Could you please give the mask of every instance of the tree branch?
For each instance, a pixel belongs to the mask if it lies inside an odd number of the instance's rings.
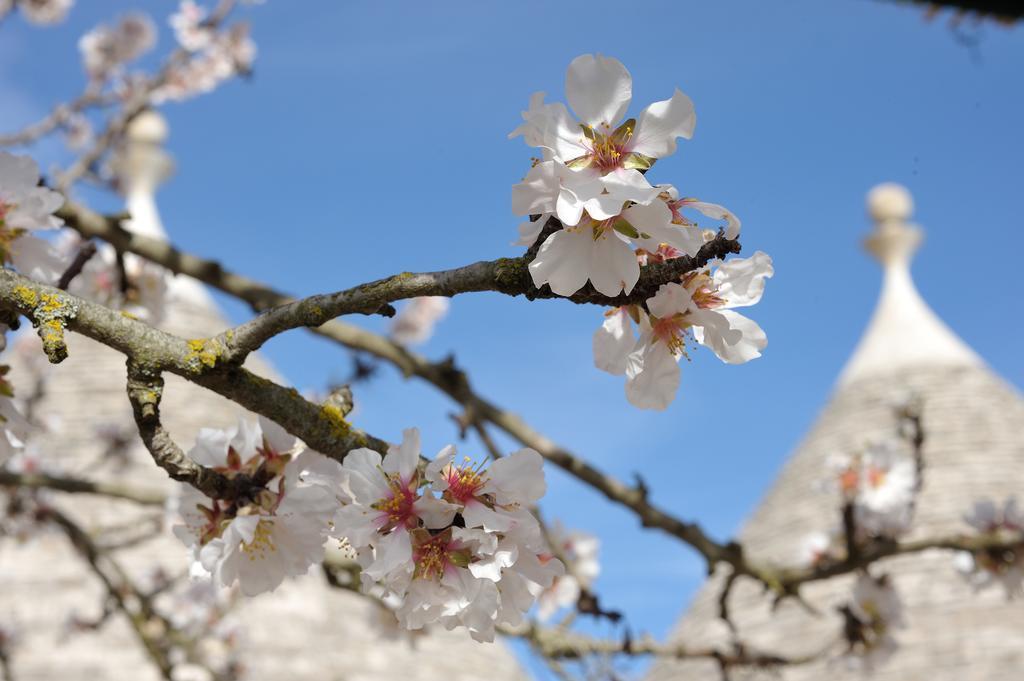
[[[23,487],[33,489],[51,489],[68,493],[84,493],[128,500],[142,505],[163,506],[167,496],[158,490],[110,481],[96,481],[37,473],[28,473],[0,470],[0,486]]]
[[[315,404],[305,400],[294,388],[286,388],[237,366],[225,365],[222,360],[223,346],[210,339],[185,340],[158,330],[141,322],[99,305],[29,279],[9,270],[0,270],[0,305],[27,317],[38,326],[58,329],[61,348],[65,327],[106,345],[126,355],[137,367],[153,374],[169,371],[232,400],[247,409],[275,421],[316,451],[341,461],[350,449],[368,447],[384,453],[387,443],[351,426],[336,406]],[[64,357],[48,353],[53,361],[60,361]]]

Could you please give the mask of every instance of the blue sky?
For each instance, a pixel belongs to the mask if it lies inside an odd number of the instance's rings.
[[[453,351],[481,394],[520,414],[546,434],[623,479],[642,471],[656,502],[726,538],[738,528],[822,406],[871,313],[879,285],[878,269],[857,247],[868,227],[862,197],[873,184],[891,179],[909,185],[928,239],[913,269],[919,288],[933,307],[997,372],[1019,387],[1024,381],[1018,260],[1024,252],[1019,203],[1024,177],[1024,89],[1020,85],[1024,33],[992,24],[953,31],[946,16],[929,22],[918,8],[869,0],[609,3],[601,2],[270,2],[249,9],[259,52],[252,80],[230,84],[212,96],[165,108],[179,171],[159,196],[164,221],[175,243],[299,295],[337,289],[403,270],[435,270],[517,253],[509,187],[528,171],[531,148],[505,138],[536,89],[562,100],[565,66],[580,53],[601,52],[621,59],[634,75],[634,112],[680,87],[696,102],[696,136],[651,172],[654,180],[677,185],[682,193],[725,205],[742,217],[744,251],[764,250],[775,258],[776,273],[761,304],[749,311],[770,336],[765,357],[740,367],[726,366],[705,350],[684,365],[680,396],[664,414],[636,411],[624,399],[621,380],[593,369],[589,338],[602,317],[596,308],[483,294],[462,296],[423,352],[438,359]],[[558,472],[550,470],[547,514],[602,536],[604,569],[597,587],[606,605],[626,611],[632,628],[664,635],[703,578],[703,566],[687,548],[650,531]],[[82,87],[75,40],[85,29],[139,3],[79,3],[67,24],[41,32],[12,19],[0,28],[0,123],[5,130],[26,123]],[[428,387],[387,371],[357,392],[360,426],[393,440],[405,426],[419,425],[428,449],[437,450],[455,436],[447,415],[454,407]],[[326,343],[297,331],[270,343],[265,352],[299,388],[318,387],[349,372],[347,355]],[[161,26],[160,49],[173,41],[163,20],[172,4],[147,2]],[[57,144],[34,149],[44,163],[61,156]],[[225,300],[233,320],[245,319],[245,308]],[[98,207],[116,207],[116,198],[87,196]],[[353,320],[382,330],[382,319]]]

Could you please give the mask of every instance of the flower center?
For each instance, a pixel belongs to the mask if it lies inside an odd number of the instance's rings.
[[[460,541],[452,539],[452,532],[450,528],[432,537],[429,532],[423,528],[412,531],[413,547],[413,557],[415,565],[414,578],[440,580],[449,568],[460,567],[466,567],[472,560],[471,551],[463,546]]]
[[[252,541],[247,543],[241,541],[241,547],[247,558],[251,561],[264,559],[270,553],[276,552],[276,546],[274,545],[272,535],[273,523],[268,520],[261,519],[257,524],[254,533]]]
[[[682,279],[684,287],[690,291],[694,305],[700,309],[712,309],[720,307],[725,303],[724,299],[720,296],[712,278],[707,272],[697,271],[688,273]]]
[[[685,354],[685,333],[690,325],[686,320],[686,314],[679,313],[668,317],[659,319],[652,316],[652,330],[656,339],[663,341],[674,355]]]
[[[390,530],[400,526],[413,527],[418,523],[414,511],[414,507],[416,500],[416,486],[412,480],[409,484],[403,484],[397,475],[391,474],[388,478],[388,484],[390,495],[386,498],[381,499],[372,505],[374,509],[383,512],[382,518],[383,522],[382,531]]]
[[[468,466],[456,467],[450,465],[447,472],[448,494],[454,500],[463,504],[476,496],[479,489],[483,486],[487,479],[483,474],[483,464],[475,468]]]

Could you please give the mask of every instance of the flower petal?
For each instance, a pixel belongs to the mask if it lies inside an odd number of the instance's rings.
[[[761,352],[767,345],[766,335],[756,322],[730,310],[713,311],[709,310],[699,310],[693,314],[694,320],[693,335],[698,342],[708,347],[723,361],[730,364],[741,364],[761,356]]]
[[[614,375],[620,375],[625,372],[626,362],[628,356],[635,344],[635,339],[629,314],[622,308],[616,308],[606,315],[605,320],[602,325],[594,334],[592,343],[595,367]]]
[[[680,383],[680,369],[678,365],[678,357],[671,352],[664,342],[655,342],[646,344],[629,355],[626,368],[627,380],[625,387],[626,396],[630,403],[639,408],[657,410],[664,410],[674,399]]]
[[[629,105],[632,95],[632,82],[630,74],[621,62],[613,58],[587,54],[580,56],[573,60],[568,69],[566,79],[566,95],[569,103],[575,113],[584,123],[593,127],[603,123],[613,128],[622,119]]]
[[[550,235],[541,247],[535,259],[528,267],[535,286],[539,287],[547,283],[556,294],[570,297],[586,284],[589,277],[589,269],[594,241],[589,230],[568,230],[562,229]]]
[[[634,252],[625,241],[612,231],[605,231],[594,242],[590,252],[589,279],[598,291],[607,296],[616,296],[624,291],[628,296],[639,279],[640,269]]]
[[[682,137],[688,139],[692,137],[696,121],[696,116],[692,100],[677,88],[671,99],[653,103],[642,112],[638,120],[636,131],[629,151],[656,158],[662,158],[676,152],[676,137]]]

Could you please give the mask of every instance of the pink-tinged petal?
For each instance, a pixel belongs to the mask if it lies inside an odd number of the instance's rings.
[[[219,429],[201,428],[197,434],[195,446],[188,453],[189,457],[198,464],[208,467],[217,467],[226,465],[228,445],[233,433]]]
[[[538,452],[529,448],[525,448],[492,463],[486,474],[488,479],[481,492],[494,494],[495,500],[499,505],[517,504],[523,507],[540,499],[546,491],[546,485],[543,469],[543,459]]]
[[[616,59],[588,54],[580,56],[573,60],[568,68],[565,87],[568,102],[581,121],[593,127],[603,123],[614,128],[626,113],[632,96],[632,82],[630,74],[623,64]]]
[[[624,291],[628,295],[632,290],[639,278],[640,270],[635,254],[628,244],[614,232],[605,231],[594,242],[590,254],[589,279],[598,291],[607,296],[616,296]]]
[[[375,503],[389,494],[387,483],[380,470],[381,466],[381,458],[379,453],[366,448],[360,448],[351,451],[346,455],[343,466],[348,476],[348,491],[356,502],[367,505]]]
[[[382,463],[383,470],[389,474],[397,474],[403,483],[408,482],[412,477],[418,465],[421,450],[419,429],[415,428],[403,429],[403,441],[398,445],[391,445]]]
[[[749,306],[757,303],[762,298],[767,278],[773,277],[774,271],[771,257],[759,250],[749,258],[734,258],[719,265],[713,276],[714,281],[720,295],[725,301],[726,307],[731,308]]]
[[[686,226],[671,224],[655,226],[651,224],[643,228],[634,223],[638,230],[649,235],[649,239],[641,240],[637,242],[640,247],[652,253],[656,252],[660,244],[666,244],[691,257],[695,256],[704,244],[703,236],[699,229]]]
[[[475,499],[471,499],[466,504],[461,512],[464,521],[467,528],[482,528],[488,532],[503,532],[511,528],[515,523],[514,519],[504,514],[499,513]]]
[[[619,201],[620,207],[623,202],[631,201],[640,204],[650,204],[662,190],[651,186],[643,174],[635,169],[617,169],[605,175],[600,179],[605,190]],[[672,215],[669,211],[669,220]]]
[[[0,151],[0,196],[16,193],[28,193],[36,187],[39,179],[39,173],[38,166],[34,160],[28,156],[15,155],[5,151]]]
[[[650,343],[631,354],[627,360],[625,393],[629,402],[638,408],[657,410],[665,410],[674,399],[680,383],[680,370],[678,364],[678,357],[673,354],[663,342]]]
[[[563,229],[551,234],[541,247],[535,259],[528,267],[535,286],[539,287],[547,283],[557,295],[570,296],[584,286],[589,278],[590,254],[593,247],[593,240],[590,230],[575,230],[571,231]]]
[[[660,286],[654,297],[648,299],[647,304],[648,310],[655,316],[661,319],[669,318],[676,314],[686,313],[692,306],[692,295],[682,284],[671,282]]]
[[[278,424],[260,415],[258,420],[262,433],[263,439],[275,453],[282,454],[291,451],[296,445],[297,441],[295,437],[288,433]]]
[[[426,494],[415,502],[413,508],[414,512],[423,522],[428,529],[442,529],[450,525],[456,513],[460,511],[460,506],[450,503],[427,494]]]
[[[26,276],[37,281],[52,285],[56,284],[70,263],[69,258],[61,255],[48,241],[26,234],[14,240],[10,245],[9,252],[11,263],[17,271]],[[13,225],[8,222],[7,227],[17,227]]]
[[[425,470],[425,477],[431,484],[435,491],[442,492],[448,488],[448,482],[447,477],[443,475],[443,470],[452,463],[456,454],[456,448],[452,445],[446,445],[427,466]]]
[[[653,103],[642,112],[638,120],[636,131],[629,148],[632,152],[655,158],[662,158],[676,152],[676,137],[682,137],[688,139],[692,137],[696,121],[696,117],[692,99],[677,89],[671,99]]]
[[[366,506],[354,505],[343,505],[335,515],[333,521],[333,528],[330,532],[331,536],[347,539],[352,546],[357,548],[366,546],[376,539],[377,533],[377,526],[374,520],[381,513]]]
[[[617,308],[612,313],[607,315],[601,327],[595,332],[592,343],[595,367],[614,375],[620,375],[625,372],[626,360],[635,343],[635,339],[631,321],[627,312],[622,308]]]
[[[380,538],[375,545],[376,555],[374,562],[364,569],[365,573],[373,579],[380,580],[393,571],[397,569],[410,564],[412,560],[412,546],[410,536],[406,531],[398,529]]]
[[[767,339],[763,330],[752,320],[730,310],[713,311],[709,310],[700,310],[694,314],[693,336],[698,342],[708,347],[724,362],[731,364],[741,364],[761,356],[761,352],[767,345]]]

